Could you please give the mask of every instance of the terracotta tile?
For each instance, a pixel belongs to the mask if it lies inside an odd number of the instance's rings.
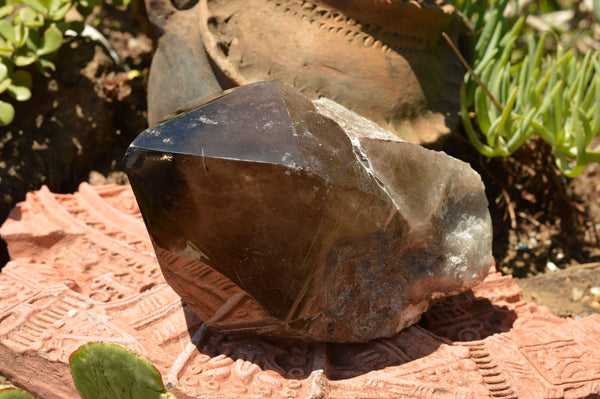
[[[234,397],[313,398],[396,398],[400,397],[435,398],[577,398],[600,396],[600,315],[578,320],[557,318],[545,308],[523,301],[521,291],[512,278],[492,271],[483,283],[469,293],[438,301],[417,324],[392,337],[361,344],[324,344],[238,335],[225,335],[209,330],[164,281],[129,187],[110,185],[93,187],[83,183],[74,195],[53,194],[46,188],[30,194],[12,213],[0,230],[13,259],[0,272],[0,372],[40,398],[77,398],[68,368],[69,353],[91,340],[120,343],[153,361],[173,393],[180,398]]]

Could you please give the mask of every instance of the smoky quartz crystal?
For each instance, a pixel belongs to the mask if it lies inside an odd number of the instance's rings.
[[[491,223],[481,177],[466,164],[445,154],[408,143],[333,101],[324,99],[313,102],[292,87],[276,82],[260,82],[217,95],[192,109],[145,130],[132,143],[125,157],[126,169],[166,280],[208,326],[231,332],[264,334],[334,342],[360,342],[391,335],[416,322],[435,298],[467,290],[483,280],[491,265]]]

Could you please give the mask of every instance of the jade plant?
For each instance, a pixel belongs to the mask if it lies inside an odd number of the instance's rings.
[[[67,31],[82,33],[84,26],[83,19],[89,15],[96,6],[100,5],[102,0],[0,0],[0,126],[5,126],[11,123],[15,116],[14,101],[26,101],[31,97],[32,77],[32,68],[47,78],[55,68],[52,57],[62,45],[64,36]],[[82,19],[66,22],[65,17],[68,11],[73,8],[77,10]],[[127,5],[130,0],[114,0],[113,5]]]
[[[566,51],[558,43],[556,51],[548,53],[545,48],[549,43],[549,36],[545,34],[538,35],[534,32],[525,32],[525,17],[511,18],[504,16],[509,0],[493,1],[488,9],[485,2],[462,1],[460,7],[473,21],[477,38],[473,66],[465,76],[465,83],[461,89],[461,115],[469,140],[479,152],[488,157],[509,156],[534,135],[539,136],[552,147],[557,166],[567,177],[574,177],[580,174],[589,162],[600,162],[600,152],[590,149],[590,143],[600,132],[600,53],[579,54],[573,49]],[[526,43],[521,47],[517,46],[518,42]]]
[[[31,65],[35,65],[42,74],[47,76],[55,67],[50,58],[61,46],[63,38],[63,31],[58,27],[58,23],[62,20],[72,4],[57,0],[23,0],[21,2],[5,0],[0,3],[0,94],[7,92],[8,96],[2,95],[0,102],[0,125],[6,125],[13,121],[15,111],[11,101],[27,101],[31,96],[32,75],[26,68]],[[63,24],[63,30],[67,27]]]
[[[82,399],[175,399],[174,395],[166,391],[160,374],[154,366],[146,359],[117,344],[92,342],[83,346],[73,353],[70,358],[71,373],[77,390]]]
[[[0,389],[0,399],[34,399],[34,397],[28,393],[24,391],[20,390],[16,388],[6,388],[4,389]]]

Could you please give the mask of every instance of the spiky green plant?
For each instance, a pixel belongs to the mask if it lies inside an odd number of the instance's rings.
[[[466,1],[462,2],[463,11],[475,19],[477,38],[473,71],[465,74],[465,83],[461,89],[461,111],[463,123],[470,141],[483,155],[490,157],[511,155],[535,134],[551,145],[558,168],[568,177],[575,177],[583,171],[586,164],[600,161],[600,152],[589,149],[590,143],[600,132],[600,54],[590,52],[582,56],[573,50],[565,51],[559,46],[555,53],[548,54],[546,50],[548,36],[544,34],[537,36],[532,33],[524,33],[525,17],[510,19],[503,15],[509,0],[495,2],[483,12],[482,6]],[[514,52],[517,42],[524,39],[526,44],[519,55]]]
[[[92,342],[83,346],[73,353],[70,358],[71,372],[78,392],[82,399],[175,399],[174,395],[166,391],[160,374],[152,364],[144,358],[119,345],[107,343]]]

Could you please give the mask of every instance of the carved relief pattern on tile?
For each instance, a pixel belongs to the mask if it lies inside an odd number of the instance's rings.
[[[311,374],[321,366],[322,356],[319,344],[275,340],[271,343],[269,339],[258,337],[227,337],[217,333],[209,333],[199,348],[189,360],[185,368],[179,377],[179,381],[189,392],[198,392],[199,387],[208,388],[208,392],[216,392],[228,395],[244,395],[260,397],[303,397],[309,382]]]
[[[68,356],[81,345],[94,340],[119,343],[150,359],[157,367],[173,393],[183,398],[230,397],[306,398],[310,397],[449,398],[569,398],[592,397],[600,392],[600,315],[578,320],[560,319],[544,308],[525,302],[515,281],[492,270],[487,279],[471,293],[439,300],[423,317],[422,321],[393,337],[360,344],[325,344],[221,333],[206,326],[163,279],[132,194],[128,187],[83,185],[75,195],[55,195],[45,188],[29,195],[0,230],[13,258],[0,272],[0,371],[41,397],[68,398],[76,396],[68,370]],[[209,281],[195,283],[194,288],[212,290],[219,310],[215,326],[232,318],[247,318],[250,324],[266,316],[247,294],[221,296],[222,291],[240,290],[222,275],[212,274],[205,264],[184,264],[181,270],[191,276],[208,277]],[[43,370],[52,370],[44,383],[35,377]]]

